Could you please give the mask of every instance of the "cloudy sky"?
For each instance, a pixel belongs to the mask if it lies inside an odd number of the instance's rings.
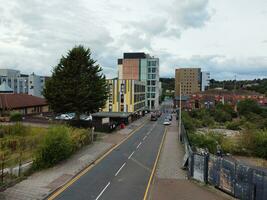
[[[160,76],[165,77],[174,77],[174,68],[194,66],[210,72],[213,79],[234,79],[235,74],[238,79],[250,79],[267,77],[267,0],[261,0],[148,0],[61,0],[12,0],[8,1],[0,0],[0,68],[13,68],[18,69],[25,73],[33,72],[44,75],[50,75],[52,67],[57,64],[61,56],[74,46],[80,44],[91,48],[94,57],[103,68],[107,77],[115,77],[117,70],[117,58],[121,57],[123,52],[138,51],[144,51],[160,58]]]

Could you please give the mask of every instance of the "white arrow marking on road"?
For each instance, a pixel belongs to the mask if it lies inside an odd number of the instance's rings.
[[[98,200],[107,188],[110,184],[110,182],[108,182],[108,183],[105,187],[97,197],[96,200]]]
[[[115,176],[117,176],[122,169],[126,164],[125,162],[116,173]]]

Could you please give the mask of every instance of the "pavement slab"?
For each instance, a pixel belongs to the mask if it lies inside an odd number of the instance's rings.
[[[151,200],[201,200],[220,200],[233,199],[233,198],[225,194],[205,185],[201,185],[192,181],[187,179],[187,171],[181,169],[183,163],[184,149],[183,145],[179,142],[178,137],[178,123],[175,119],[175,114],[173,117],[172,124],[168,126],[167,132],[165,138],[161,152],[160,157],[154,177],[151,185],[149,194],[148,199]]]

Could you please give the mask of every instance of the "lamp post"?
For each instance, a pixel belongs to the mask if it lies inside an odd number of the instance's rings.
[[[181,105],[182,107],[181,100],[181,83],[179,83],[179,100],[180,98],[179,103],[179,138],[181,142],[181,121],[182,109]]]

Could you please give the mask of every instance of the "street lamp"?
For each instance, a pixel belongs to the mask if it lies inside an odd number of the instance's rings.
[[[181,105],[182,107],[181,100],[181,82],[179,82],[179,99],[180,97],[179,104],[179,138],[181,142],[181,121],[182,109]]]

